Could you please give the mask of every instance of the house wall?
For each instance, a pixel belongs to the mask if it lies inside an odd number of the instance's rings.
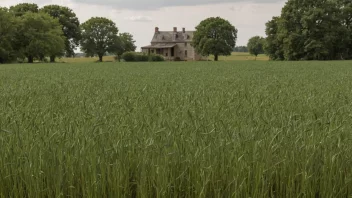
[[[195,60],[195,51],[194,49],[188,41],[187,45],[184,44],[186,43],[177,43],[177,45],[175,47],[176,57],[180,57],[182,61],[183,60]],[[185,52],[185,51],[187,50],[187,56]]]

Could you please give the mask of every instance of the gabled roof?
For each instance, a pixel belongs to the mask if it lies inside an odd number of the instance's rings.
[[[142,49],[156,49],[167,48],[171,48],[176,46],[176,44],[166,44],[160,43],[158,44],[150,45],[142,47]]]
[[[194,31],[185,31],[185,33],[181,32],[176,32],[176,33],[172,31],[157,31],[159,32],[155,32],[153,38],[151,42],[153,43],[168,42],[166,43],[175,42],[191,42],[192,40]]]

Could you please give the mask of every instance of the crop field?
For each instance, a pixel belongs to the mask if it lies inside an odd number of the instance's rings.
[[[261,54],[256,58],[248,53],[238,52],[234,52],[229,56],[220,56],[219,59],[221,61],[250,61],[252,60],[265,61],[269,60],[268,56]],[[71,63],[85,63],[94,62],[98,61],[98,57],[76,57],[74,58],[62,58],[58,60],[58,62]],[[104,58],[104,62],[115,62],[114,56],[107,56],[105,57]],[[213,56],[209,56],[208,59],[209,60],[213,60],[214,58]]]
[[[0,65],[0,197],[176,197],[322,197],[352,197],[352,62],[280,62],[258,61],[222,61],[218,62],[112,63],[88,63]]]

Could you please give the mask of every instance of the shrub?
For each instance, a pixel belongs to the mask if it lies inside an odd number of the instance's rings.
[[[133,52],[126,52],[122,55],[122,59],[126,61],[127,62],[131,62],[135,61],[135,53]]]
[[[181,61],[181,58],[180,57],[176,57],[175,56],[174,61]]]
[[[122,59],[127,62],[139,62],[156,61],[164,61],[164,58],[160,55],[153,54],[149,55],[148,55],[144,53],[131,52],[127,52],[122,55]]]
[[[161,62],[159,61],[164,61],[164,57],[160,56],[162,55],[153,54],[151,55],[150,56],[152,60],[152,61]]]

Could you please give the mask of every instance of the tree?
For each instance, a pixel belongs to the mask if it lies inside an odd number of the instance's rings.
[[[192,45],[198,53],[202,55],[207,56],[211,54],[214,55],[214,60],[218,62],[218,56],[221,55],[226,55],[224,56],[230,55],[234,48],[236,44],[237,36],[237,29],[226,20],[219,17],[211,17],[200,22],[200,23],[196,28],[192,41]]]
[[[283,46],[283,38],[282,34],[279,34],[278,29],[279,24],[280,22],[280,18],[278,17],[273,17],[272,20],[266,23],[266,29],[265,31],[267,36],[265,40],[264,46],[264,50],[267,55],[269,56],[270,60],[282,60],[284,59]]]
[[[134,42],[133,37],[134,36],[128,33],[120,33],[118,38],[118,42],[115,43],[119,46],[116,46],[117,50],[117,58],[119,62],[121,58],[121,56],[122,54],[126,52],[132,52],[136,50],[135,40]]]
[[[24,15],[25,13],[30,12],[34,13],[38,13],[39,11],[38,5],[33,3],[21,3],[10,7],[10,11],[14,13],[16,17],[20,17]]]
[[[348,0],[288,0],[283,8],[280,16],[274,18],[266,24],[266,32],[267,36],[265,50],[271,59],[282,60],[325,60],[348,59],[352,59],[351,46],[352,42],[351,29],[352,2]]]
[[[64,38],[61,26],[58,20],[53,18],[49,15],[44,13],[36,13],[28,12],[20,17],[19,26],[18,30],[15,35],[16,40],[15,42],[16,50],[23,56],[28,58],[28,63],[33,63],[34,58],[39,58],[43,56],[47,56],[52,54],[56,54],[62,51],[65,47],[64,42]]]
[[[0,63],[4,63],[9,61],[15,58],[13,47],[14,38],[13,35],[15,34],[17,27],[18,22],[13,13],[10,13],[7,8],[1,8],[0,6]]]
[[[81,25],[82,34],[81,45],[81,50],[86,53],[87,56],[91,56],[98,55],[100,63],[103,61],[103,57],[107,52],[112,53],[116,53],[119,39],[117,33],[118,35],[118,29],[113,21],[102,17],[93,17]]]
[[[250,54],[254,55],[256,57],[260,54],[264,53],[263,47],[265,39],[264,38],[259,36],[255,36],[255,37],[250,38],[247,45],[248,49]]]
[[[40,11],[48,14],[54,18],[58,19],[60,23],[62,26],[62,30],[64,34],[65,38],[65,55],[68,57],[72,57],[74,54],[74,50],[78,47],[80,38],[81,37],[80,26],[79,28],[80,23],[79,20],[76,15],[70,8],[57,5],[47,5],[49,6],[44,6]],[[56,56],[60,56],[63,54],[61,53],[57,54],[53,54],[49,57],[51,62],[55,62],[55,60]]]

